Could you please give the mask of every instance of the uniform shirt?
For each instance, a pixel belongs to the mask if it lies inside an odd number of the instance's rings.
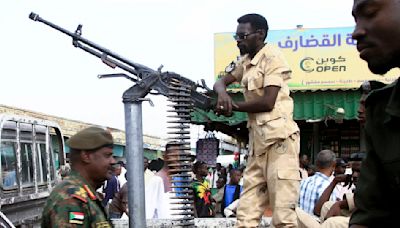
[[[314,215],[314,208],[317,202],[326,188],[327,188],[330,183],[329,177],[325,175],[320,172],[316,172],[313,176],[307,178],[301,181],[300,189],[299,202],[299,207],[307,213],[311,215]],[[334,190],[330,197],[331,202],[336,200],[336,191]]]
[[[78,173],[76,171],[72,171],[70,175],[54,188],[47,200],[42,215],[42,227],[111,227],[101,202],[95,194],[95,192],[85,179]]]
[[[265,153],[265,148],[279,140],[285,139],[294,133],[300,131],[293,119],[293,101],[290,95],[290,91],[286,82],[291,76],[291,70],[282,53],[276,48],[266,43],[265,46],[251,59],[246,55],[241,58],[236,64],[235,69],[230,73],[240,82],[243,89],[243,93],[246,101],[250,101],[258,97],[263,96],[264,92],[264,87],[271,86],[276,86],[280,87],[276,100],[274,108],[270,112],[252,113],[248,113],[248,121],[247,126],[249,129],[249,140],[250,153],[254,152],[257,156]]]
[[[366,100],[366,124],[365,128],[367,152],[366,156],[362,163],[361,171],[355,192],[355,205],[357,209],[351,216],[350,224],[355,224],[368,225],[368,227],[398,227],[400,211],[400,111],[400,84],[397,79],[394,83],[380,89],[372,91]]]

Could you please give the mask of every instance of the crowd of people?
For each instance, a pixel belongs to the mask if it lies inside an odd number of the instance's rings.
[[[272,226],[277,227],[397,227],[400,183],[399,160],[400,85],[397,79],[393,84],[375,90],[369,87],[368,96],[362,96],[364,115],[367,148],[367,152],[351,155],[348,161],[337,157],[332,150],[320,150],[315,159],[315,166],[310,164],[306,156],[300,156],[299,129],[293,118],[293,103],[287,83],[291,76],[291,69],[281,52],[265,41],[269,28],[266,19],[258,14],[248,14],[239,18],[235,37],[240,53],[240,57],[226,68],[226,75],[215,83],[214,90],[218,97],[215,112],[219,115],[231,116],[233,111],[248,112],[249,154],[244,171],[235,169],[224,170],[219,164],[210,172],[204,162],[196,161],[193,166],[193,183],[195,213],[196,217],[237,216],[236,227],[257,227],[267,207],[272,210]],[[127,213],[127,192],[123,190],[125,186],[114,188],[119,179],[113,177],[113,170],[118,170],[112,151],[113,140],[110,133],[100,128],[93,127],[83,130],[70,138],[67,143],[70,148],[71,173],[52,192],[43,211],[42,227],[70,227],[75,224],[91,227],[111,227],[102,204],[110,204],[109,209],[117,218]],[[399,59],[400,47],[399,43],[400,5],[398,0],[355,0],[352,11],[356,24],[352,37],[356,41],[360,57],[366,61],[372,73],[381,74],[400,66]],[[168,175],[171,171],[165,163],[157,173],[150,173],[144,170],[147,203],[156,198],[155,204],[146,203],[146,218],[161,218],[166,215],[171,218],[169,210],[172,180]],[[236,81],[243,87],[244,101],[233,101],[226,90],[227,86]],[[180,153],[169,153],[180,149],[168,144],[163,159]],[[98,188],[104,188],[104,199],[95,193]],[[156,193],[147,193],[151,183],[159,187],[150,187]],[[215,185],[216,193],[211,192]],[[110,206],[116,203],[123,206]],[[107,185],[102,187],[107,179]]]
[[[300,186],[299,203],[296,212],[299,222],[299,227],[339,227],[348,227],[350,216],[354,208],[354,202],[353,197],[360,173],[360,168],[361,162],[366,153],[355,153],[351,155],[348,162],[341,158],[337,158],[334,152],[330,150],[322,150],[317,154],[315,163],[318,170],[311,176],[303,177]],[[306,162],[303,166],[307,166]]]
[[[242,175],[244,167],[233,168],[232,163],[225,167],[218,162],[215,167],[209,167],[204,161],[197,161],[193,164],[192,175],[193,179],[191,188],[193,192],[195,209],[195,217],[235,217],[237,204],[243,188],[241,183],[243,182]],[[151,170],[148,167],[151,162],[144,156],[144,174],[145,186],[146,208],[146,218],[150,219],[154,219],[158,218],[163,219],[172,217],[170,206],[171,186],[171,179],[168,173],[168,165],[162,160],[165,165]],[[106,208],[111,219],[127,218],[128,214],[128,196],[126,176],[121,174],[126,172],[126,164],[120,161],[112,166],[112,177],[103,184],[97,191],[102,198],[102,205]],[[166,155],[171,148],[167,144]]]

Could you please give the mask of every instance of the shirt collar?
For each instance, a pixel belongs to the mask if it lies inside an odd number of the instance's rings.
[[[83,185],[87,185],[91,192],[92,191],[94,194],[95,190],[93,188],[86,179],[81,176],[83,175],[80,175],[77,171],[73,170],[72,170],[70,174],[70,177],[74,179],[78,179],[79,181],[83,183]]]
[[[316,172],[314,175],[321,177],[326,180],[329,180],[329,177],[324,174],[320,172]]]
[[[260,49],[250,62],[250,64],[252,64],[254,66],[258,64],[258,63],[264,55],[264,54],[268,48],[269,45],[266,43],[262,49]]]

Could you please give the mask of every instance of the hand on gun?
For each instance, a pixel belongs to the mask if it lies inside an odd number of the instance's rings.
[[[222,93],[218,94],[218,98],[217,103],[215,108],[215,112],[217,115],[221,115],[228,116],[226,117],[232,116],[234,107],[236,109],[238,108],[237,104],[235,104],[230,96],[225,92],[226,93]]]

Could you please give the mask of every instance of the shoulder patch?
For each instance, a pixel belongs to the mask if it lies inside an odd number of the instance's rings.
[[[69,212],[69,223],[74,224],[78,224],[82,225],[84,221],[84,213],[82,212]]]
[[[225,72],[227,73],[231,73],[236,67],[236,63],[233,61],[225,68]]]

